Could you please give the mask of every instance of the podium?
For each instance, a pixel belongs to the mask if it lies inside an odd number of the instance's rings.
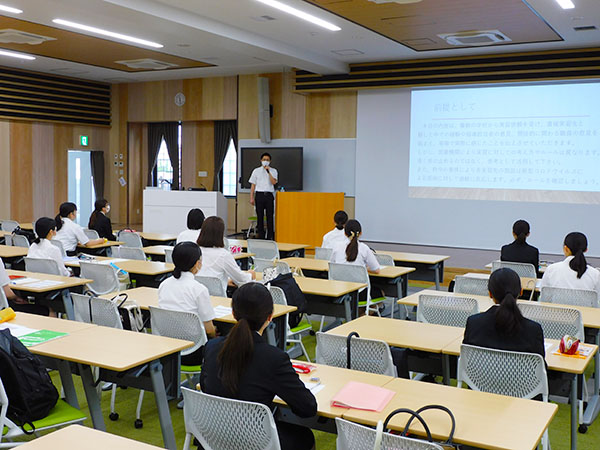
[[[316,247],[321,245],[323,235],[334,228],[333,217],[336,211],[344,209],[344,193],[282,192],[278,191],[276,197],[275,229],[276,239],[279,242],[306,244]]]
[[[147,232],[172,234],[176,235],[187,228],[187,216],[190,209],[197,208],[201,209],[206,217],[217,215],[222,218],[227,228],[227,201],[221,192],[195,191],[167,191],[159,189],[145,189],[143,193],[143,230]]]

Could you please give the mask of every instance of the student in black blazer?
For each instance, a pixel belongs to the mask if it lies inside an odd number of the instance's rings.
[[[90,217],[88,227],[89,229],[97,231],[100,238],[104,238],[111,241],[116,241],[117,239],[113,233],[110,219],[106,215],[110,210],[110,205],[108,201],[104,199],[100,199],[95,201],[95,208]]]
[[[530,234],[530,226],[528,222],[524,220],[517,220],[513,225],[513,236],[515,240],[510,244],[502,246],[501,251],[501,261],[525,263],[533,264],[536,269],[537,277],[541,277],[539,270],[539,249],[530,245],[525,241]]]
[[[516,300],[522,292],[520,278],[513,269],[504,268],[494,271],[490,276],[488,286],[490,296],[496,304],[486,311],[472,316],[468,318],[463,340],[464,344],[496,349],[540,354],[545,358],[544,338],[541,324],[523,317],[517,305]]]
[[[277,347],[268,344],[261,335],[272,319],[273,305],[271,294],[261,283],[246,283],[235,291],[232,301],[232,312],[237,322],[226,338],[220,337],[209,341],[205,347],[204,361],[200,378],[203,393],[242,400],[262,403],[273,409],[272,401],[276,395],[282,398],[296,415],[303,418],[315,416],[317,409],[316,399],[299,378],[292,366],[288,354]],[[282,450],[306,450],[314,448],[314,437],[311,430],[301,426],[276,421],[281,446]]]

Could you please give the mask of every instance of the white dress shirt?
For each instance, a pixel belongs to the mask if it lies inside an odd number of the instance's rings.
[[[5,266],[1,258],[0,259],[0,289],[1,289],[10,284],[10,279],[5,268]]]
[[[166,279],[159,285],[158,294],[158,306],[165,309],[197,313],[202,322],[212,321],[215,317],[215,313],[211,303],[208,289],[203,285],[195,280],[194,275],[190,272],[182,272],[179,280],[173,276]]]
[[[27,257],[41,259],[51,259],[56,261],[61,275],[64,276],[69,276],[71,275],[69,271],[66,267],[63,260],[60,249],[54,245],[47,239],[43,238],[45,239],[41,239],[39,244],[33,243],[30,247],[28,252]]]
[[[358,254],[356,260],[351,262],[346,260],[346,250],[349,240],[339,243],[334,247],[331,258],[331,262],[338,263],[345,263],[365,266],[370,271],[375,271],[380,269],[380,266],[372,250],[365,244],[361,242],[358,243]]]
[[[255,184],[255,192],[269,192],[274,193],[274,186],[271,182],[268,172],[261,166],[254,169],[249,179],[250,184]],[[278,171],[270,166],[269,170],[272,177],[276,180],[278,180]]]
[[[577,272],[570,268],[569,263],[574,257],[570,256],[561,261],[548,266],[542,278],[541,287],[553,287],[571,289],[593,290],[600,293],[600,271],[588,265],[586,270],[581,278],[577,278]]]
[[[335,248],[338,244],[345,243],[347,244],[349,242],[348,238],[345,234],[344,229],[339,230],[339,229],[335,228],[323,236],[323,241],[321,247],[323,248],[327,248],[331,249]]]
[[[54,239],[60,241],[65,251],[75,251],[78,243],[84,245],[89,242],[89,238],[85,234],[82,227],[68,218],[62,218],[63,224],[60,230],[58,230]]]
[[[197,240],[199,236],[200,230],[193,230],[187,229],[183,231],[178,235],[176,242],[178,244],[182,242],[192,242],[197,243]]]
[[[201,247],[202,257],[202,266],[197,275],[204,276],[209,276],[219,278],[222,282],[224,289],[226,290],[229,277],[238,287],[248,282],[252,281],[252,277],[250,273],[244,272],[240,269],[230,252],[224,248],[212,247],[213,248]]]

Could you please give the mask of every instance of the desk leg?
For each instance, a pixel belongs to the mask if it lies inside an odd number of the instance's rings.
[[[446,354],[442,354],[442,366],[443,384],[445,385],[449,385],[450,383],[450,356]]]
[[[577,446],[577,433],[578,417],[577,419],[578,411],[578,400],[577,391],[578,375],[574,374],[572,383],[571,384],[570,400],[571,412],[571,450],[576,450]]]
[[[266,331],[266,339],[268,344],[270,345],[277,346],[277,339],[275,333],[275,325],[272,321],[267,327],[265,331]]]
[[[592,424],[600,412],[600,352],[596,352],[595,356],[594,385],[594,391],[588,402],[587,408],[585,409],[582,420],[582,424],[588,426]],[[600,330],[597,331],[594,344],[599,345],[600,341]]]
[[[434,265],[434,277],[436,288],[436,290],[440,290],[440,272],[442,265],[441,267],[441,263],[438,263]]]
[[[83,385],[91,418],[95,429],[103,431],[106,431],[106,429],[101,409],[101,405],[93,378],[91,367],[88,365],[78,364],[79,370]]]
[[[66,289],[62,291],[62,296],[64,308],[69,320],[75,320],[74,313],[74,311],[72,299],[70,295],[70,290]]]
[[[78,409],[80,409],[73,381],[72,374],[70,369],[69,362],[62,360],[57,360],[58,370],[60,375],[62,387],[64,388],[65,398],[68,404]]]
[[[163,438],[165,448],[172,450],[177,450],[172,423],[165,389],[164,380],[162,374],[162,364],[157,360],[150,363],[150,374],[161,427]]]

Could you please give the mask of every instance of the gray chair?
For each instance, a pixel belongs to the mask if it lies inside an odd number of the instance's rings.
[[[67,255],[65,250],[62,244],[62,242],[54,239],[50,241],[50,242],[59,249],[63,258],[65,258]]]
[[[289,266],[285,261],[281,261],[265,259],[253,257],[254,267],[255,272],[263,272],[265,268],[273,267],[277,269],[277,274],[282,274],[291,273],[291,270]]]
[[[86,286],[96,295],[102,295],[117,291],[120,289],[120,285],[116,270],[112,267],[110,265],[91,262],[80,261],[81,277],[94,280],[94,281]]]
[[[476,295],[489,295],[488,284],[488,278],[471,277],[463,276],[455,276],[455,283],[454,292],[461,294]]]
[[[585,338],[581,311],[572,308],[548,306],[540,304],[536,302],[520,302],[518,306],[523,316],[536,322],[542,326],[544,338],[560,340],[563,336],[568,335],[573,336],[579,339],[583,342]]]
[[[533,300],[534,295],[536,286],[537,278],[537,274],[535,266],[533,264],[513,262],[503,261],[492,261],[492,272],[493,272],[501,268],[509,268],[513,270],[522,278],[528,278],[532,280],[528,282],[528,285],[524,288],[531,291],[530,300]]]
[[[142,239],[137,233],[125,230],[123,230],[118,233],[118,240],[122,242],[124,246],[128,247],[139,248],[143,248]]]
[[[165,262],[168,263],[173,263],[172,255],[173,251],[173,248],[165,248]]]
[[[24,257],[26,271],[31,272],[42,273],[54,275],[62,275],[59,267],[57,262],[53,259],[41,258],[36,258]]]
[[[86,228],[84,228],[83,231],[87,238],[91,240],[99,239],[99,236],[97,231],[92,229]]]
[[[305,320],[292,329],[289,325],[288,316],[286,313],[285,323],[287,328],[287,338],[285,342],[299,345],[307,361],[310,362],[310,358],[302,341],[302,333],[310,333],[312,330],[312,325],[309,321]],[[273,299],[273,304],[279,304],[284,306],[288,305],[285,293],[281,288],[274,286],[267,286]]]
[[[394,260],[392,256],[386,254],[376,253],[375,252],[375,256],[378,262],[381,266],[391,266],[391,267],[395,266]]]
[[[332,256],[333,249],[329,248],[317,247],[315,249],[315,259],[321,260],[325,260],[329,261],[331,258],[331,254]]]
[[[20,247],[25,248],[29,248],[30,246],[29,240],[24,236],[20,235],[12,235],[12,246]]]
[[[387,300],[384,296],[376,299],[371,299],[370,288],[370,279],[366,267],[359,265],[344,263],[335,263],[329,262],[328,278],[332,280],[363,283],[367,285],[366,291],[367,297],[365,301],[359,301],[359,307],[366,307],[366,313],[369,314],[369,311],[374,311],[379,317],[380,315],[379,309],[377,305]]]
[[[420,294],[417,309],[417,321],[420,322],[436,324],[464,328],[468,319],[471,315],[479,313],[479,305],[476,299],[466,297],[454,296],[441,296]]]
[[[118,247],[113,247],[112,252],[112,256],[116,258],[120,258],[134,260],[146,261],[146,255],[142,248],[136,247],[138,248],[130,247],[120,246]]]
[[[254,254],[255,257],[270,260],[279,260],[280,256],[277,244],[275,241],[258,239],[247,239],[248,252]]]
[[[1,230],[4,231],[12,233],[13,232],[15,228],[19,227],[21,225],[17,222],[12,220],[3,220],[0,225]]]
[[[207,276],[202,276],[196,275],[195,280],[207,287],[211,296],[223,297],[227,297],[227,295],[222,282],[219,278],[215,277]]]
[[[539,302],[545,302],[576,306],[581,306],[599,308],[598,292],[591,290],[570,289],[551,287],[542,287]]]

